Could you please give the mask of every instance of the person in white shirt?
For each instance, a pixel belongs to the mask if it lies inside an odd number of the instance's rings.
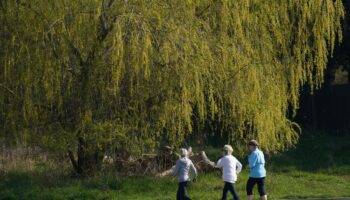
[[[190,180],[189,172],[193,175],[194,182],[197,176],[197,171],[192,161],[187,157],[188,153],[186,149],[182,148],[180,150],[180,154],[181,158],[176,162],[176,166],[174,170],[173,175],[179,176],[178,177],[178,183],[179,181],[177,195],[177,200],[190,200],[192,199],[187,196],[187,193],[186,188],[189,186]]]
[[[234,184],[237,180],[237,176],[240,172],[242,169],[242,165],[235,157],[231,155],[233,151],[233,147],[229,145],[225,145],[223,149],[223,157],[218,161],[216,166],[217,168],[221,168],[223,169],[223,173],[222,177],[225,184],[223,189],[222,200],[226,200],[227,198],[227,192],[230,191],[233,196],[235,200],[239,200],[239,198],[235,190],[234,185]]]

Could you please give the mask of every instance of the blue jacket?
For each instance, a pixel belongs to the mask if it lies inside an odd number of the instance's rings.
[[[250,177],[255,178],[259,178],[266,177],[265,162],[264,153],[257,148],[249,154],[248,159],[250,170]]]

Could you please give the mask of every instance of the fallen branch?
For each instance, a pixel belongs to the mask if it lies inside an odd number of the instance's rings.
[[[156,176],[159,177],[164,177],[173,175],[173,173],[175,169],[175,164],[174,166],[167,170],[157,174]]]
[[[165,146],[159,151],[155,154],[142,154],[142,157],[135,159],[130,158],[125,160],[118,158],[116,158],[114,163],[118,170],[122,171],[127,175],[138,175],[153,176],[162,177],[171,176],[175,168],[176,161],[180,158],[179,154],[175,153],[171,147]],[[199,153],[193,153],[191,146],[188,149],[188,156],[192,161],[197,169],[198,172],[209,172],[218,171],[215,167],[215,163],[209,159],[204,151],[202,151]],[[125,169],[129,169],[126,172]]]
[[[188,150],[189,154],[189,157],[192,161],[199,172],[207,172],[216,171],[217,168],[215,168],[215,163],[213,162],[209,159],[204,151],[202,151],[198,154],[196,154],[192,152],[192,149],[191,146]],[[161,172],[157,173],[156,176],[160,177],[171,176],[175,168],[175,166],[174,164],[171,168]]]

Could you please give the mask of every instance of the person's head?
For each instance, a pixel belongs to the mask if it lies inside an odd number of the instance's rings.
[[[222,150],[224,156],[225,155],[231,155],[233,151],[233,149],[231,145],[225,145]]]
[[[180,155],[183,159],[183,157],[187,157],[188,153],[187,149],[183,148],[181,148],[180,151]]]
[[[256,148],[258,147],[258,142],[255,140],[250,140],[248,143],[248,147],[249,151],[253,151],[257,149]]]

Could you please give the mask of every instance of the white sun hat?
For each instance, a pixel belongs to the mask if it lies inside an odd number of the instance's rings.
[[[187,149],[183,148],[181,148],[180,151],[180,155],[181,157],[185,157],[189,154],[188,153]]]

